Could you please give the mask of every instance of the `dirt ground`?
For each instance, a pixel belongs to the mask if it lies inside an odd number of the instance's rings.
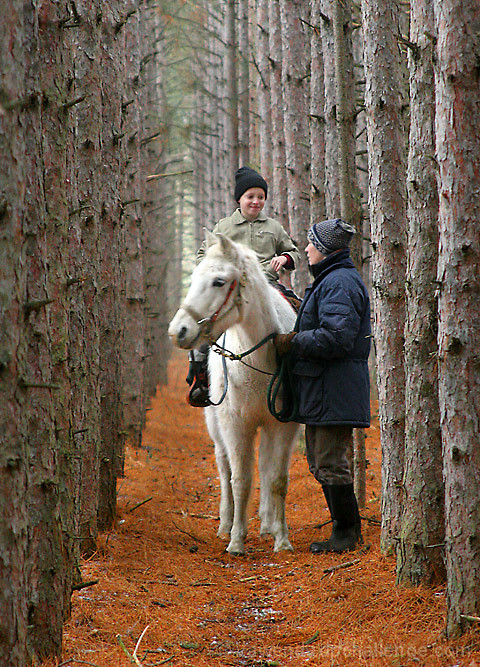
[[[169,385],[159,389],[150,406],[142,450],[127,449],[124,479],[119,480],[119,520],[115,529],[100,537],[97,554],[82,563],[83,582],[99,581],[72,594],[72,617],[65,626],[63,660],[45,663],[45,667],[85,665],[107,667],[166,665],[188,667],[287,667],[337,665],[480,667],[480,632],[472,631],[457,641],[446,642],[442,634],[445,612],[445,589],[395,587],[395,561],[379,553],[380,444],[376,422],[367,433],[367,503],[362,513],[365,545],[353,553],[313,556],[307,548],[314,539],[328,537],[330,526],[316,527],[329,519],[320,487],[309,473],[300,444],[292,459],[287,516],[294,553],[273,554],[272,542],[258,537],[258,489],[255,483],[245,557],[232,557],[225,552],[226,542],[217,538],[219,491],[213,448],[205,427],[202,410],[186,405],[186,353],[175,353],[170,366]]]

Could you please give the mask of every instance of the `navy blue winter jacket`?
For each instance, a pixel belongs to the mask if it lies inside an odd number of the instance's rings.
[[[306,290],[295,327],[297,333],[292,342],[291,355],[293,370],[293,386],[299,401],[298,422],[315,425],[348,425],[354,427],[368,427],[370,423],[370,393],[368,363],[371,337],[370,304],[367,290],[350,257],[350,250],[346,249],[328,256],[314,267],[315,281]]]

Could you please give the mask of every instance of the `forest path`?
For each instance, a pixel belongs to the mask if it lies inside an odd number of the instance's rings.
[[[442,640],[445,607],[443,590],[396,588],[394,559],[381,556],[379,548],[379,525],[380,447],[376,424],[367,433],[367,508],[362,510],[365,547],[342,555],[313,556],[307,549],[312,540],[329,535],[329,525],[319,531],[316,525],[329,519],[320,487],[309,473],[303,453],[294,452],[287,503],[287,516],[294,553],[273,554],[271,541],[258,537],[258,491],[256,482],[245,556],[234,558],[225,553],[226,542],[217,538],[219,493],[214,453],[201,410],[191,407],[185,402],[187,353],[174,352],[169,368],[169,385],[159,389],[151,403],[141,451],[127,448],[124,479],[119,480],[119,520],[115,529],[100,538],[98,552],[82,565],[83,581],[98,580],[98,584],[73,593],[72,616],[65,628],[62,666],[86,665],[108,667],[168,665],[187,667],[299,667],[303,665],[480,666],[480,648],[472,636],[456,644]]]

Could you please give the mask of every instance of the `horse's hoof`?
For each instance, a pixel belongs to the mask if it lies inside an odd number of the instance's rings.
[[[245,551],[243,545],[233,545],[230,543],[227,548],[226,550],[230,555],[235,556],[241,556],[245,555]]]
[[[241,557],[245,555],[245,552],[237,551],[230,551],[227,549],[226,551],[228,552],[230,556],[237,557]]]
[[[293,547],[289,541],[288,539],[283,539],[283,540],[274,546],[274,552],[286,551],[290,551],[292,552],[294,551]]]

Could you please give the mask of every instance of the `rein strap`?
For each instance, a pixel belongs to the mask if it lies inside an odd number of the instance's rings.
[[[228,350],[224,347],[216,342],[212,344],[212,350],[217,353],[231,360],[240,361],[245,357],[249,355],[261,347],[276,336],[276,333],[271,333],[259,341],[256,345],[245,351],[241,353],[236,354]]]

